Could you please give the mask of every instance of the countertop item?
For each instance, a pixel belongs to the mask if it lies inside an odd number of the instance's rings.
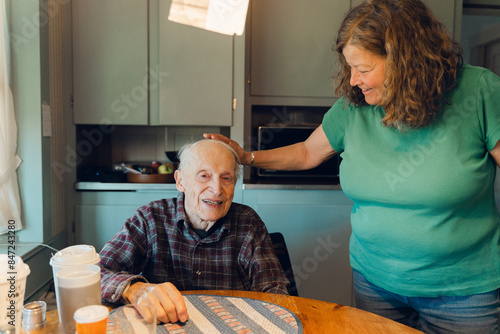
[[[46,311],[47,307],[45,301],[34,301],[23,306],[22,313],[22,327],[29,330],[40,329],[46,326]]]
[[[84,166],[80,172],[79,171],[78,179],[82,181],[89,182],[126,182],[126,176],[123,172],[111,171],[107,168],[102,166]]]
[[[167,174],[143,174],[127,173],[127,178],[128,182],[135,183],[171,183],[175,182],[173,173]]]

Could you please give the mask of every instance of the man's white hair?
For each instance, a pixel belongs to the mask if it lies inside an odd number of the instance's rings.
[[[242,166],[238,155],[234,149],[230,146],[224,142],[212,139],[203,139],[196,142],[186,144],[182,146],[178,153],[179,162],[178,169],[182,171],[184,169],[189,165],[189,161],[193,158],[192,152],[192,148],[201,143],[206,142],[210,142],[215,143],[221,145],[227,149],[233,156],[235,160],[234,174],[235,180],[235,184],[241,175]]]

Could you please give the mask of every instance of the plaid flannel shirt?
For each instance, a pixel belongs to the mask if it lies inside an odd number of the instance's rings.
[[[264,223],[253,209],[241,204],[233,203],[219,228],[210,235],[203,239],[188,225],[184,209],[184,195],[182,192],[177,198],[165,199],[152,202],[138,209],[132,217],[128,219],[122,228],[100,251],[101,281],[102,301],[114,303],[119,302],[125,288],[133,281],[142,281],[152,283],[171,282],[179,290],[206,290],[210,289],[245,290],[283,294],[288,294],[287,287],[289,283],[274,252],[273,246]]]

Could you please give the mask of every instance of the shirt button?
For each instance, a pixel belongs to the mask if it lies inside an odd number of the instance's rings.
[[[196,273],[198,276],[202,274],[201,273],[198,269],[198,271],[196,271]]]
[[[116,298],[116,294],[113,294],[112,297],[112,299]]]

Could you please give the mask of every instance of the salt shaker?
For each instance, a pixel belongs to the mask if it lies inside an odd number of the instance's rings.
[[[23,306],[22,313],[22,324],[24,329],[28,330],[32,330],[39,329],[45,327],[46,323],[46,303],[42,301],[36,301],[27,304]]]

